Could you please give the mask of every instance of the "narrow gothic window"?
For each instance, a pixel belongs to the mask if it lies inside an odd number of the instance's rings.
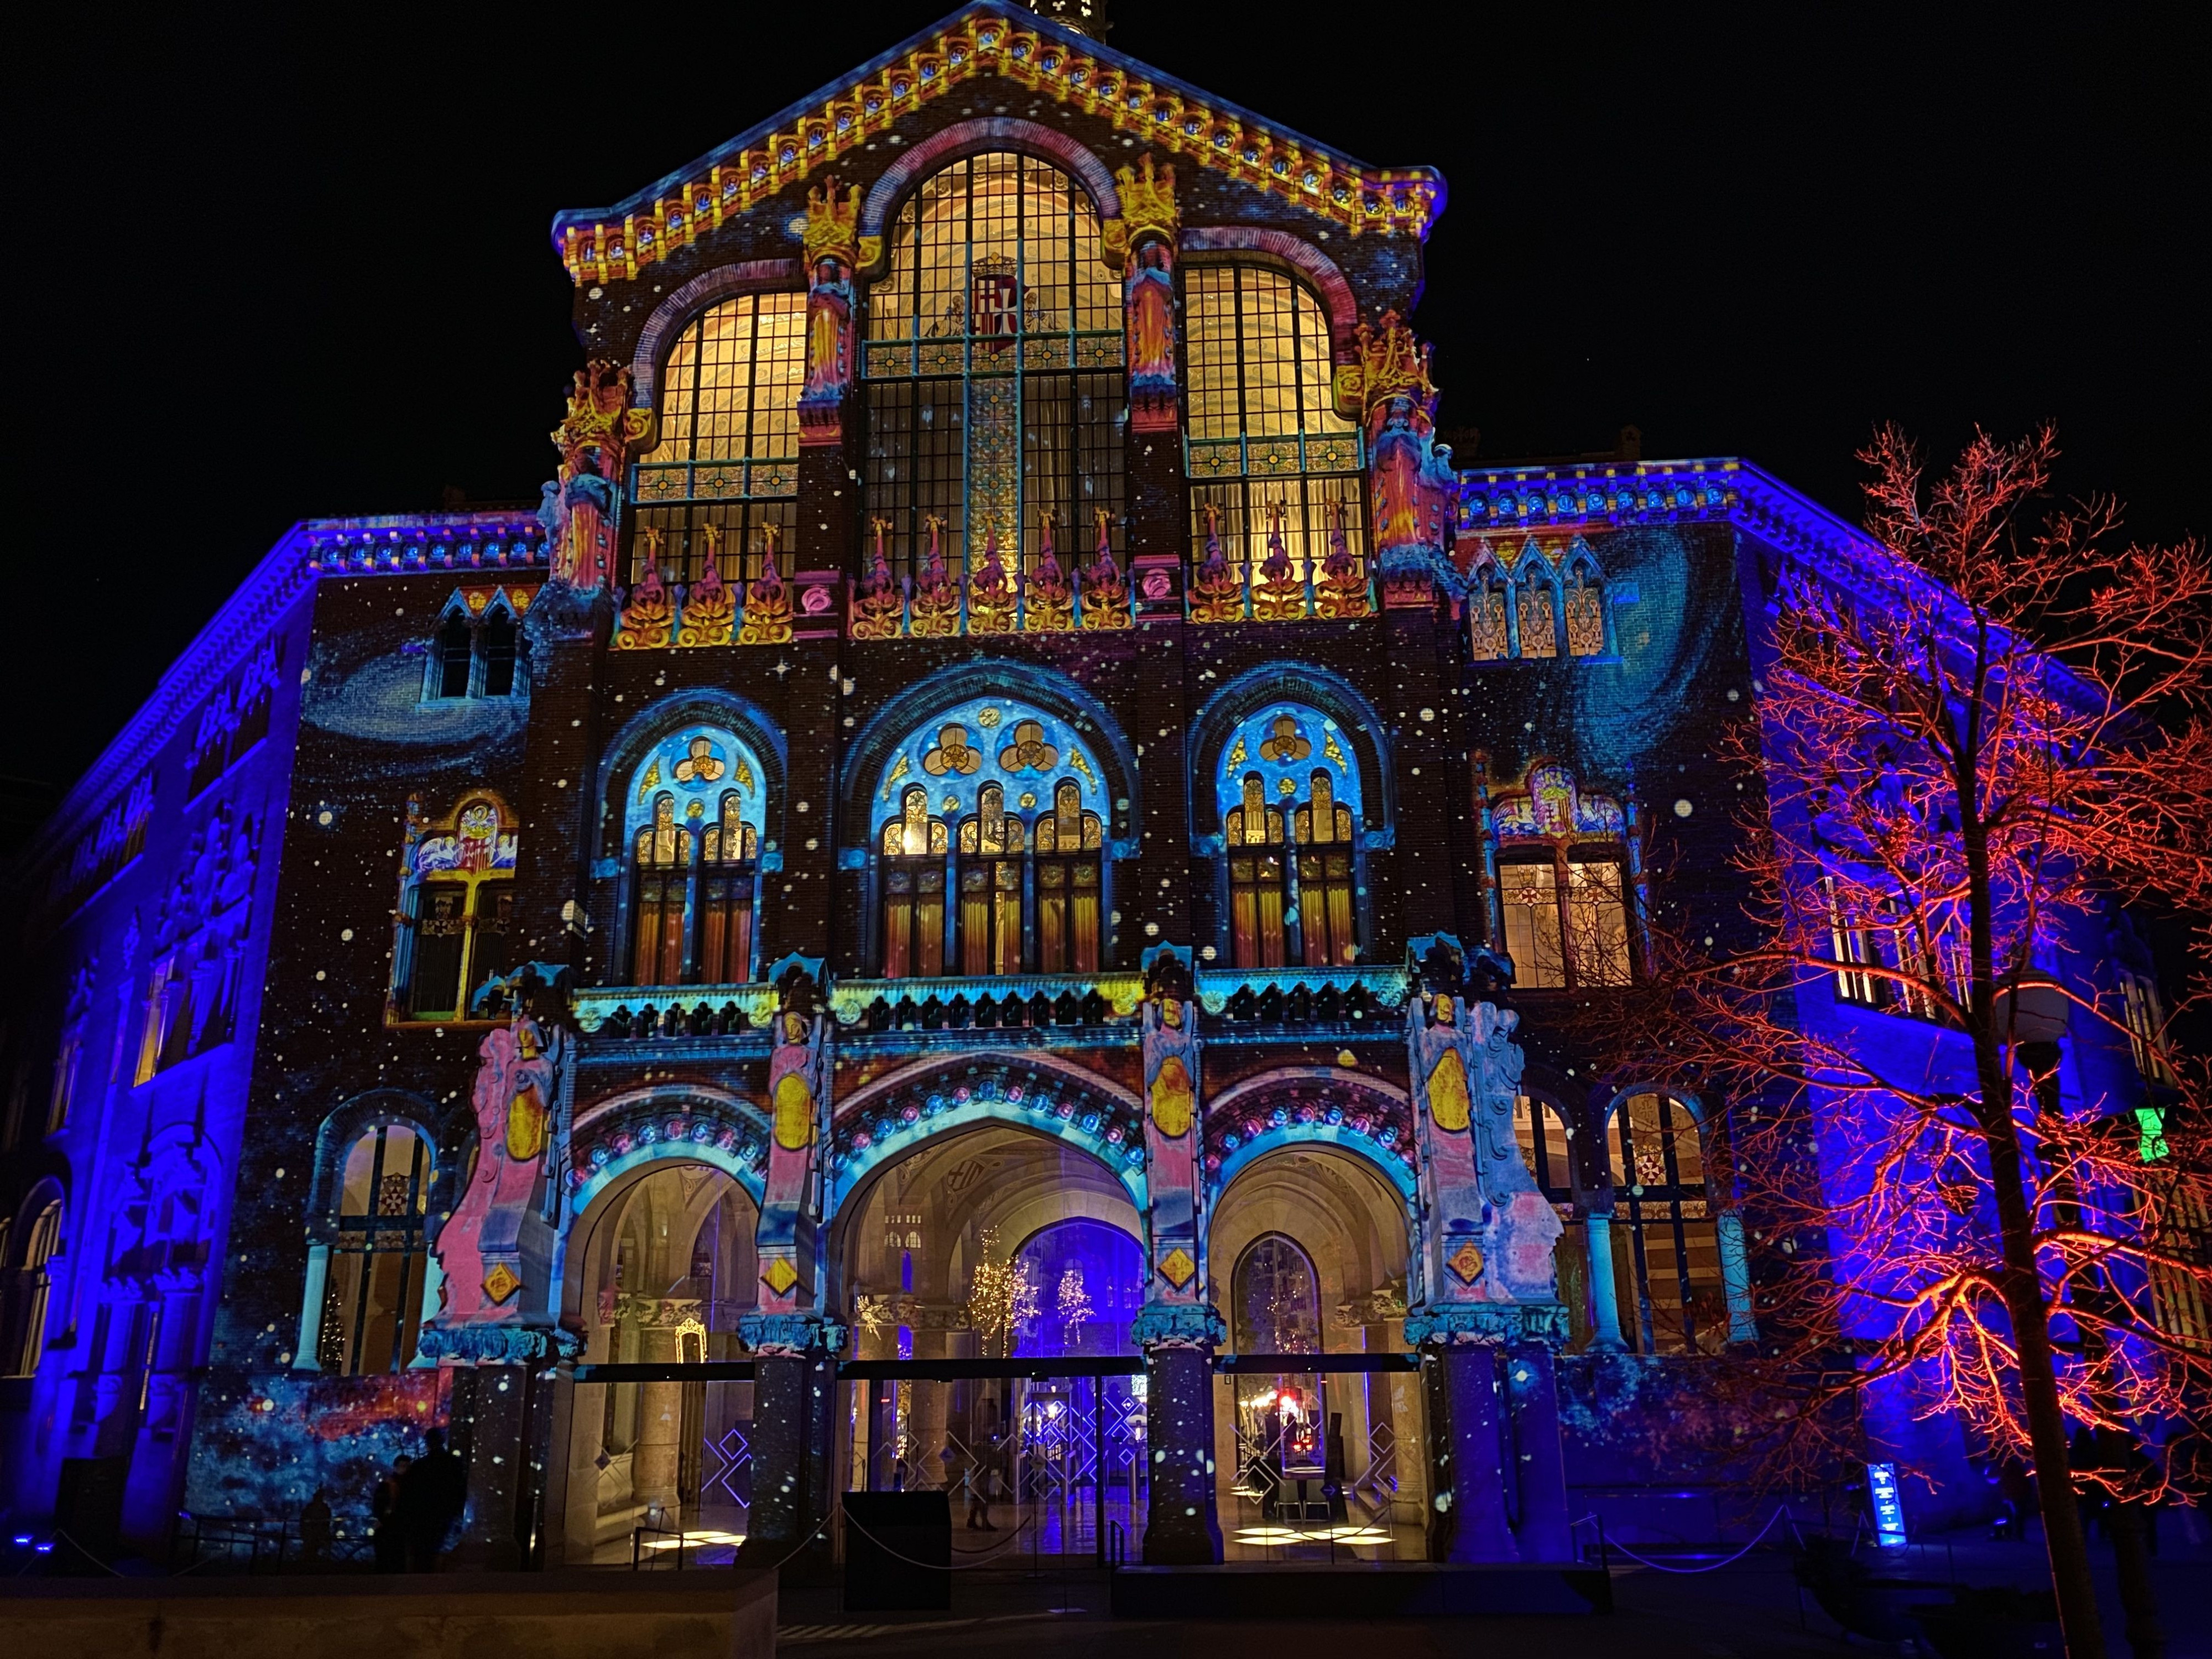
[[[480,645],[483,665],[482,694],[488,698],[510,696],[514,690],[518,650],[518,629],[514,621],[503,608],[495,606],[481,625]]]
[[[1340,966],[1353,963],[1358,951],[1354,921],[1352,818],[1349,809],[1334,804],[1332,776],[1325,768],[1312,773],[1309,801],[1296,806],[1292,820],[1304,958],[1306,966]]]
[[[465,614],[456,611],[441,625],[437,637],[438,668],[438,695],[442,697],[460,698],[470,695],[473,667],[475,632]]]
[[[1504,580],[1486,545],[1479,554],[1470,580],[1468,599],[1471,656],[1477,661],[1504,660],[1511,655],[1510,637],[1507,617],[1508,596]]]
[[[654,799],[652,823],[636,832],[635,842],[635,960],[633,982],[641,986],[679,983],[683,978],[684,912],[690,873],[692,843],[691,830],[677,821],[674,798],[665,793]]]
[[[19,1376],[34,1376],[46,1345],[46,1329],[52,1286],[52,1258],[61,1250],[62,1203],[58,1200],[46,1203],[32,1223],[25,1240],[25,1251],[19,1281],[25,1295],[19,1345],[9,1358],[13,1362],[6,1374]]]
[[[1097,971],[1100,960],[1100,857],[1103,829],[1097,815],[1082,810],[1080,788],[1073,780],[1061,781],[1055,791],[1053,811],[1037,821],[1035,832],[1039,972],[1052,974]]]
[[[960,956],[962,974],[970,976],[1018,974],[1022,971],[1024,839],[1022,822],[1005,812],[1002,788],[993,783],[979,790],[977,812],[960,823],[958,866]]]
[[[1285,918],[1288,908],[1289,858],[1285,848],[1284,813],[1267,803],[1261,777],[1255,772],[1243,780],[1243,804],[1228,813],[1224,833],[1230,866],[1232,963],[1238,967],[1279,967],[1285,964]]]
[[[1617,1288],[1622,1300],[1620,1327],[1646,1353],[1718,1353],[1727,1346],[1729,1318],[1717,1227],[1707,1189],[1699,1126],[1687,1105],[1668,1096],[1653,1092],[1630,1096],[1615,1109],[1607,1133],[1608,1152],[1615,1195],[1615,1244]]]
[[[945,823],[929,815],[927,791],[916,786],[904,792],[899,815],[883,826],[884,874],[883,975],[886,978],[935,977],[944,971],[945,860],[949,841]]]
[[[730,790],[722,796],[718,823],[706,830],[702,857],[700,937],[701,978],[708,983],[740,983],[750,978],[757,836],[753,825],[742,822],[738,793]]]
[[[1603,655],[1606,648],[1602,594],[1596,566],[1586,550],[1577,553],[1569,568],[1565,590],[1565,623],[1569,655],[1578,657]]]
[[[618,800],[623,813],[629,931],[619,960],[633,985],[651,986],[685,983],[739,984],[751,980],[757,948],[758,884],[775,848],[764,836],[766,800],[761,759],[734,731],[717,726],[687,725],[661,736],[622,782]]]
[[[1553,575],[1539,559],[1524,559],[1520,578],[1518,601],[1518,632],[1519,654],[1525,659],[1549,659],[1559,654]]]
[[[367,1131],[349,1146],[340,1176],[337,1240],[331,1251],[316,1354],[322,1369],[348,1376],[404,1370],[415,1358],[428,1258],[424,1228],[431,1167],[428,1147],[411,1127],[386,1122]]]

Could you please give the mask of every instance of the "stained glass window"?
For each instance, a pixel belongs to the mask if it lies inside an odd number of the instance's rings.
[[[738,984],[751,979],[756,951],[756,916],[766,805],[763,766],[751,748],[730,730],[714,726],[686,726],[661,738],[632,773],[624,793],[625,849],[629,870],[628,957],[629,982],[642,986],[687,983]]]
[[[1559,655],[1555,586],[1552,573],[1540,558],[1523,556],[1518,574],[1518,599],[1517,634],[1520,656],[1525,659],[1551,659]]]
[[[1514,1116],[1516,1135],[1524,1160],[1544,1197],[1559,1210],[1565,1229],[1553,1254],[1560,1299],[1569,1311],[1571,1348],[1586,1347],[1593,1331],[1589,1304],[1588,1238],[1585,1220],[1575,1207],[1571,1139],[1566,1115],[1555,1102],[1526,1094],[1516,1097]]]
[[[1121,283],[1099,258],[1100,223],[1090,199],[1064,173],[1028,156],[995,153],[966,159],[927,179],[903,206],[890,232],[890,272],[869,289],[863,364],[869,420],[865,480],[868,515],[886,521],[884,548],[896,574],[912,579],[927,555],[933,519],[948,574],[979,568],[993,546],[1005,568],[1034,568],[1041,558],[1043,514],[1053,514],[1062,569],[1095,544],[1097,513],[1105,511],[1111,544],[1122,547],[1123,441],[1126,412]]]
[[[404,1019],[440,1021],[493,1016],[498,1010],[472,1008],[478,992],[513,968],[513,884],[519,837],[501,807],[494,799],[477,796],[462,803],[450,817],[436,824],[415,823],[410,836],[403,876],[402,919],[395,962],[393,1012]]]
[[[1097,753],[1072,725],[1030,705],[995,696],[965,703],[926,723],[895,751],[878,793],[878,823],[874,835],[882,924],[880,958],[884,977],[1091,973],[1102,967],[1107,815],[1099,809],[1104,787]]]
[[[1607,1144],[1615,1196],[1613,1238],[1621,1330],[1645,1353],[1721,1352],[1727,1346],[1729,1317],[1717,1227],[1707,1188],[1699,1125],[1687,1105],[1666,1095],[1648,1091],[1630,1096],[1613,1110]]]
[[[347,1376],[403,1370],[415,1358],[428,1258],[424,1226],[432,1166],[428,1146],[411,1127],[386,1122],[367,1130],[350,1146],[339,1175],[338,1236],[330,1254],[316,1354],[322,1369]]]
[[[1287,702],[1265,705],[1239,724],[1224,747],[1216,785],[1228,878],[1230,957],[1238,967],[1342,967],[1358,960],[1360,782],[1345,736],[1333,720],[1304,705]]]
[[[632,548],[632,580],[642,574],[649,543],[657,541],[670,579],[690,581],[701,574],[705,550],[704,526],[718,527],[723,575],[731,581],[760,575],[769,525],[775,527],[786,575],[795,517],[798,439],[796,404],[805,368],[805,295],[791,292],[747,295],[720,302],[694,319],[679,335],[663,370],[658,445],[637,464],[635,483],[640,532]]]
[[[1192,264],[1184,270],[1185,362],[1194,560],[1204,558],[1210,526],[1231,566],[1255,570],[1268,557],[1270,534],[1280,534],[1296,580],[1302,583],[1328,558],[1331,530],[1341,527],[1351,557],[1364,560],[1360,434],[1356,424],[1335,413],[1331,395],[1332,357],[1327,319],[1311,294],[1284,272],[1250,265]]]

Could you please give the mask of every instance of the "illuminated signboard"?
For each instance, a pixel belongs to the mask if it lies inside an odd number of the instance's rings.
[[[1875,1463],[1868,1465],[1868,1480],[1877,1545],[1886,1547],[1904,1546],[1907,1542],[1897,1478],[1893,1463]]]

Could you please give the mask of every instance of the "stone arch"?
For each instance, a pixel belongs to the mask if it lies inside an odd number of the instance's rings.
[[[319,1238],[336,1231],[343,1168],[348,1154],[362,1136],[382,1122],[408,1127],[431,1152],[434,1160],[428,1194],[427,1231],[434,1240],[441,1220],[454,1208],[459,1196],[460,1167],[467,1142],[476,1126],[471,1113],[444,1114],[425,1096],[397,1088],[379,1088],[357,1095],[333,1109],[318,1127],[307,1218],[312,1233]]]
[[[1358,323],[1358,303],[1347,279],[1334,261],[1311,243],[1284,231],[1239,226],[1184,228],[1178,239],[1178,250],[1184,254],[1255,254],[1292,272],[1315,291],[1328,318],[1334,359],[1339,363],[1352,362],[1357,349],[1354,331]]]
[[[857,228],[861,237],[881,237],[906,195],[931,175],[960,160],[983,153],[1008,151],[1028,154],[1062,169],[1086,192],[1102,221],[1119,220],[1121,210],[1112,175],[1103,161],[1066,134],[1020,118],[991,117],[956,123],[911,148],[878,178],[864,199]]]
[[[1091,694],[1068,676],[1012,659],[988,659],[952,665],[913,684],[869,717],[848,748],[839,791],[841,846],[864,855],[872,843],[875,813],[870,799],[898,748],[931,719],[959,703],[995,695],[1030,702],[1062,719],[1091,743],[1108,775],[1101,779],[1110,856],[1123,857],[1142,814],[1135,755],[1117,720]]]
[[[1395,811],[1385,726],[1370,701],[1342,675],[1309,663],[1293,661],[1255,667],[1225,683],[1209,697],[1190,724],[1188,749],[1193,775],[1191,831],[1194,851],[1203,857],[1219,851],[1222,830],[1211,786],[1224,747],[1246,715],[1263,704],[1281,702],[1304,703],[1334,720],[1350,743],[1359,780],[1363,811],[1360,827],[1370,846],[1388,845],[1395,830]]]
[[[1418,1198],[1413,1164],[1414,1127],[1410,1101],[1403,1091],[1374,1079],[1328,1066],[1277,1067],[1243,1080],[1209,1100],[1206,1108],[1204,1167],[1209,1206],[1244,1170],[1279,1149],[1296,1146],[1327,1146],[1367,1164],[1401,1195],[1410,1218]]]
[[[1115,1176],[1141,1217],[1147,1210],[1141,1103],[1133,1093],[1055,1055],[970,1054],[921,1062],[875,1083],[840,1104],[833,1118],[828,1158],[829,1194],[824,1219],[834,1218],[871,1177],[933,1138],[985,1123],[1004,1124],[1058,1139],[1096,1159]]]
[[[714,267],[685,283],[656,305],[640,333],[633,351],[631,404],[655,410],[656,431],[631,447],[632,454],[646,454],[658,441],[657,428],[659,384],[663,360],[684,327],[697,315],[721,301],[753,293],[801,290],[805,276],[799,261],[790,258],[743,261]]]
[[[781,845],[783,823],[789,811],[787,784],[788,748],[781,726],[756,703],[738,693],[714,688],[697,687],[672,692],[635,714],[602,752],[594,786],[601,812],[594,839],[599,857],[618,856],[624,815],[620,793],[657,741],[672,731],[693,722],[724,726],[744,742],[763,765],[767,823],[763,833]]]

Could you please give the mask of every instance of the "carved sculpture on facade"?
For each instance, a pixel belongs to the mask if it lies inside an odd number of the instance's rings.
[[[808,281],[806,363],[798,412],[802,445],[835,444],[842,440],[842,410],[854,375],[854,275],[857,257],[857,228],[861,191],[855,185],[840,200],[834,179],[808,191],[804,246]]]
[[[788,643],[793,636],[793,611],[790,595],[779,568],[777,526],[772,522],[763,526],[765,545],[761,574],[747,587],[744,609],[738,636],[738,643],[747,645],[777,645]]]
[[[619,533],[624,471],[629,449],[651,429],[653,410],[629,408],[630,376],[626,367],[596,358],[574,374],[567,416],[550,435],[561,455],[553,506],[551,579],[581,590],[594,590],[610,581]]]
[[[702,573],[697,580],[688,585],[684,598],[676,644],[685,647],[729,645],[732,641],[736,616],[736,600],[720,569],[720,528],[710,523],[699,527],[703,544]]]
[[[796,976],[775,1018],[767,1086],[772,1123],[767,1175],[756,1239],[759,1267],[758,1311],[770,1315],[796,1315],[816,1310],[819,1297],[817,1231],[821,1212],[822,1148],[830,1097],[832,1046],[830,1016],[806,1006],[813,1000],[809,984]]]
[[[1097,530],[1093,558],[1081,571],[1083,601],[1082,625],[1085,630],[1127,629],[1132,627],[1127,580],[1115,559],[1110,541],[1110,513],[1103,507],[1093,509]]]
[[[673,599],[661,571],[662,532],[657,526],[647,526],[641,529],[642,572],[636,581],[618,595],[620,607],[613,641],[616,649],[658,648],[671,644],[675,622]]]
[[[1486,1002],[1468,1003],[1454,990],[1423,990],[1407,1000],[1407,1039],[1424,1187],[1426,1301],[1434,1304],[1553,1302],[1557,1295],[1553,1250],[1563,1226],[1527,1169],[1512,1124],[1523,1061],[1511,1035],[1519,1016]]]
[[[852,636],[862,640],[885,640],[900,636],[905,596],[890,564],[884,544],[890,521],[880,517],[871,518],[871,545],[868,567],[854,592]]]
[[[1172,166],[1157,169],[1149,152],[1137,169],[1127,166],[1119,170],[1125,263],[1125,326],[1127,346],[1129,417],[1133,431],[1173,432],[1178,424],[1174,268],[1180,216]]]
[[[1200,1042],[1188,961],[1171,947],[1160,947],[1146,954],[1147,994],[1141,1011],[1146,1144],[1152,1230],[1152,1269],[1147,1301],[1171,1304],[1203,1304],[1206,1291],[1200,1226],[1202,1136],[1199,1106]]]
[[[542,1323],[548,1316],[550,1231],[537,1212],[548,1153],[561,1131],[571,1040],[561,1028],[523,1011],[483,1038],[471,1101],[478,1129],[475,1169],[453,1212],[438,1233],[434,1249],[444,1276],[443,1305],[425,1325],[425,1352],[469,1353],[467,1345],[434,1340],[433,1333],[480,1323]]]
[[[1073,627],[1073,587],[1058,558],[1053,536],[1054,515],[1048,511],[1042,514],[1039,564],[1025,582],[1024,622],[1025,631],[1040,632],[1067,631]]]
[[[910,631],[916,637],[952,636],[960,632],[960,586],[949,572],[942,547],[945,520],[933,514],[924,520],[927,538],[925,558],[915,583]]]

